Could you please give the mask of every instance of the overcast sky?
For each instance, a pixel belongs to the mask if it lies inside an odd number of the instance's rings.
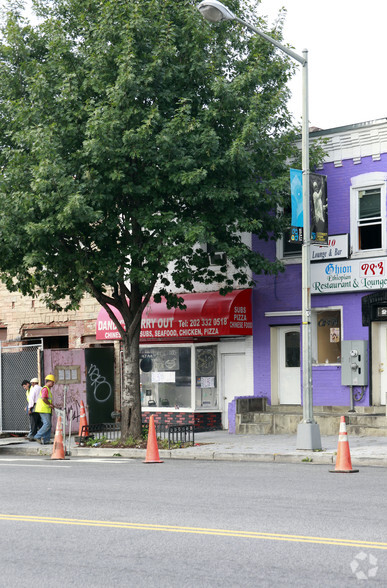
[[[306,48],[309,53],[309,115],[310,125],[325,129],[387,117],[387,65],[386,54],[387,0],[261,0],[261,14],[269,16],[268,22],[272,22],[282,5],[288,10],[284,30],[284,40],[293,46],[297,53],[302,55],[302,50]],[[291,109],[297,120],[301,120],[302,108],[302,77],[300,71],[291,82],[292,95]]]
[[[368,121],[387,117],[387,61],[386,56],[387,0],[261,0],[260,13],[268,16],[269,23],[273,23],[282,5],[287,9],[284,31],[284,41],[292,45],[298,54],[302,55],[302,50],[306,48],[309,53],[309,117],[310,125],[325,129]],[[300,68],[290,84],[293,97],[290,103],[290,108],[299,123],[302,113],[302,76]]]

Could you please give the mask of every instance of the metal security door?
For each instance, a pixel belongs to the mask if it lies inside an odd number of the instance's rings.
[[[40,355],[42,348],[42,344],[34,345],[27,345],[5,346],[0,344],[0,369],[1,373],[0,380],[0,432],[5,432],[24,433],[29,431],[30,427],[28,415],[26,409],[27,404],[25,391],[20,384],[24,379],[29,380],[34,377],[39,377],[40,361]]]
[[[89,348],[85,350],[86,378],[86,391],[90,424],[96,424],[113,422],[114,420],[111,415],[114,410],[114,348]]]

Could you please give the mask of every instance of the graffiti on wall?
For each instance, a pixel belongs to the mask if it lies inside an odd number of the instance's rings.
[[[90,419],[89,424],[109,423],[114,421],[111,414],[114,410],[114,348],[87,348],[85,352],[86,384],[86,393]]]
[[[95,364],[91,364],[88,371],[88,377],[90,380],[95,401],[101,403],[107,402],[110,398],[112,394],[112,387],[108,380],[107,380],[105,376],[101,375],[99,368]]]

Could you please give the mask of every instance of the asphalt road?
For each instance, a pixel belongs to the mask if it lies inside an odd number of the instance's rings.
[[[231,462],[168,461],[161,464],[145,464],[138,460],[110,459],[77,459],[53,461],[44,457],[30,458],[1,457],[0,462],[0,587],[43,587],[69,586],[86,587],[130,586],[141,587],[290,586],[353,586],[364,580],[373,586],[387,586],[387,524],[384,512],[386,500],[385,469],[363,467],[358,474],[331,474],[328,466],[321,466]]]

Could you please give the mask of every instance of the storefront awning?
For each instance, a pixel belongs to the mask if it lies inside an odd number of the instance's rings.
[[[186,310],[172,308],[168,309],[164,300],[160,303],[156,303],[152,300],[143,312],[140,340],[143,343],[150,341],[161,341],[182,339],[186,340],[241,335],[252,335],[252,319],[251,288],[242,290],[235,290],[223,297],[217,292],[191,293],[181,295],[187,307]],[[101,308],[98,315],[96,329],[96,340],[109,340],[120,339],[120,335],[105,309]],[[121,325],[124,322],[116,309],[112,309],[115,315],[120,318]]]

